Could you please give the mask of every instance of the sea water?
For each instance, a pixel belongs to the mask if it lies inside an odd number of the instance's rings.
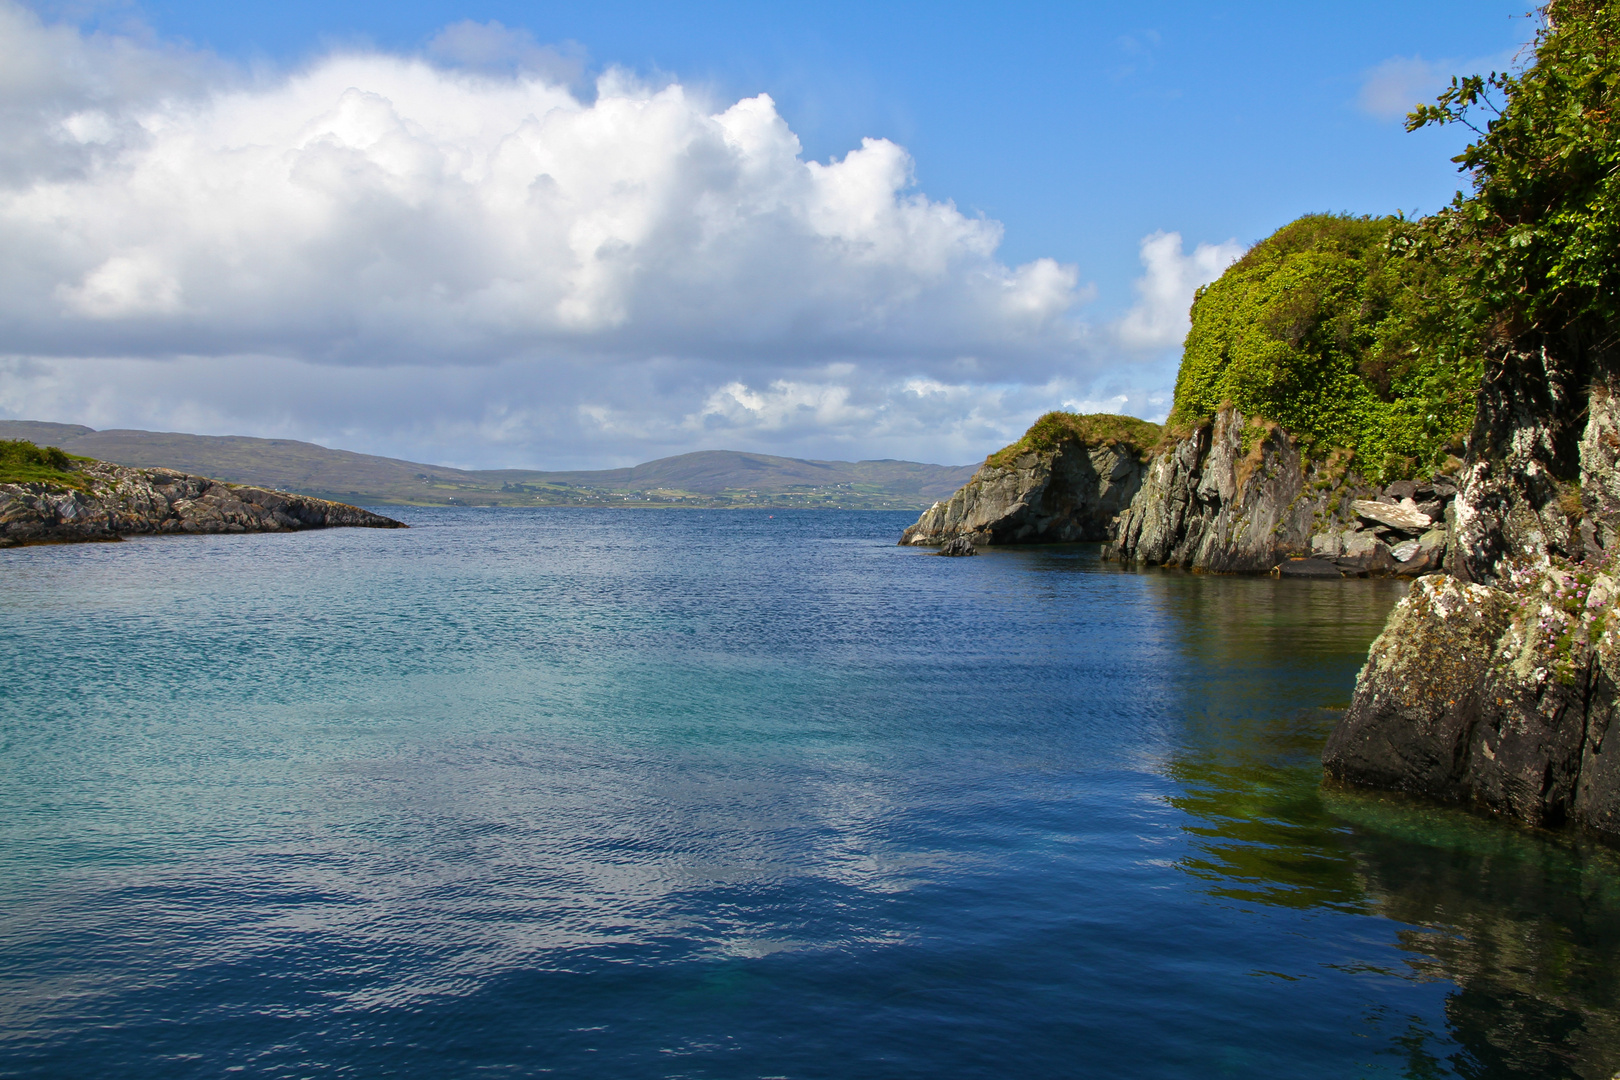
[[[1373,638],[1405,586],[1391,581],[1285,581],[1122,570],[1085,544],[942,558],[893,543],[910,516],[878,512],[402,510],[411,530],[152,539],[0,551],[0,1076],[15,1077],[221,1077],[1608,1077],[1620,1068],[1620,869],[1607,850],[1410,799],[1323,789],[1317,758]]]

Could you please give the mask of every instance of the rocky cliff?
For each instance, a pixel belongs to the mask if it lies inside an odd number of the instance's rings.
[[[962,536],[979,545],[996,545],[1106,540],[1113,521],[1138,492],[1146,470],[1147,448],[1158,438],[1158,427],[1132,418],[1051,413],[1039,419],[1021,441],[991,456],[970,481],[948,499],[937,502],[902,534],[901,545],[941,545]]]
[[[1244,417],[1232,408],[1223,408],[1209,422],[1161,450],[1150,461],[1142,486],[1115,526],[1107,554],[1125,561],[1175,566],[1214,572],[1303,574],[1326,577],[1424,573],[1440,565],[1445,555],[1447,512],[1457,489],[1450,477],[1401,481],[1381,488],[1368,484],[1348,470],[1344,453],[1313,461],[1288,431],[1273,423]]]
[[[139,469],[82,460],[73,463],[69,482],[0,483],[0,548],[22,544],[109,540],[135,534],[277,532],[343,526],[403,528],[403,523],[352,506],[260,488],[227,484],[166,469]]]
[[[1331,779],[1460,801],[1541,826],[1574,821],[1620,843],[1620,743],[1607,743],[1620,676],[1620,426],[1614,394],[1620,387],[1620,363],[1611,350],[1566,337],[1500,351],[1492,361],[1455,504],[1446,575],[1423,578],[1397,609],[1359,676],[1352,705],[1324,748],[1324,769]]]

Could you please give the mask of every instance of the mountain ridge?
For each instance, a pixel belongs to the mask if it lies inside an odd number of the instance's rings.
[[[801,459],[741,451],[697,451],[613,470],[460,469],[331,448],[297,440],[112,429],[40,421],[0,420],[0,439],[22,439],[126,466],[169,468],[316,497],[383,505],[590,506],[751,506],[777,508],[920,509],[951,493],[971,476],[976,466],[945,466],[887,459],[852,462]]]

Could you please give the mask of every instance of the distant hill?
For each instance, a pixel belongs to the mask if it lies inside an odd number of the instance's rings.
[[[0,439],[23,439],[127,466],[164,466],[232,482],[247,483],[324,498],[375,505],[578,505],[814,507],[864,509],[921,509],[957,490],[978,466],[945,466],[890,460],[851,462],[806,460],[732,451],[701,451],[653,461],[630,468],[585,471],[463,470],[332,449],[295,440],[123,430],[97,430],[82,426],[29,421],[0,421]]]

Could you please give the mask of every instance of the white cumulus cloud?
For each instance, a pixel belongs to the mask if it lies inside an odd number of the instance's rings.
[[[1450,83],[1452,77],[1513,69],[1525,58],[1524,50],[1512,50],[1491,56],[1479,57],[1470,60],[1444,59],[1430,62],[1419,55],[1390,57],[1364,72],[1356,104],[1363,112],[1382,120],[1401,120],[1418,105],[1430,102]]]
[[[1419,104],[1433,99],[1456,72],[1451,61],[1429,62],[1418,56],[1406,57],[1398,56],[1387,59],[1366,72],[1358,97],[1358,104],[1363,111],[1380,119],[1401,119]]]
[[[944,354],[965,350],[1011,355],[1073,343],[1076,271],[1046,259],[1013,269],[995,261],[1000,227],[912,191],[912,161],[898,145],[874,138],[834,162],[803,161],[797,139],[765,94],[717,109],[677,84],[651,88],[610,72],[589,104],[528,68],[503,76],[436,67],[423,60],[372,54],[338,54],[269,84],[203,85],[183,94],[114,94],[87,111],[91,75],[76,62],[109,46],[41,26],[11,8],[3,32],[41,59],[24,89],[56,110],[35,104],[33,142],[59,144],[17,165],[0,195],[0,242],[8,252],[0,308],[15,344],[45,355],[117,350],[155,356],[265,351],[336,362],[486,362],[519,354],[634,355],[647,350],[818,356],[832,352]],[[453,40],[463,52],[495,47],[463,26]]]
[[[1216,244],[1200,243],[1190,254],[1183,252],[1183,239],[1179,233],[1160,231],[1141,240],[1140,255],[1145,273],[1135,284],[1138,300],[1117,326],[1117,335],[1129,347],[1139,349],[1157,349],[1180,344],[1189,329],[1189,311],[1196,288],[1217,279],[1225,269],[1242,255],[1245,249],[1235,241]]]

